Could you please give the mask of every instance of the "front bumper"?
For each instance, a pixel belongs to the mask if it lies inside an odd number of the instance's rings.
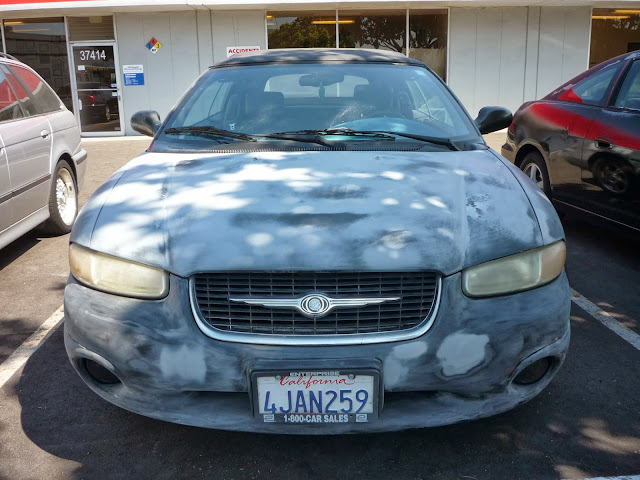
[[[411,340],[365,345],[283,346],[230,343],[209,338],[198,329],[190,309],[187,280],[172,276],[169,296],[163,300],[147,301],[113,296],[81,286],[71,278],[65,290],[65,344],[72,363],[85,382],[104,399],[123,408],[151,417],[183,424],[230,430],[306,434],[373,432],[442,425],[489,416],[508,410],[532,398],[546,386],[562,363],[568,347],[570,294],[565,273],[547,286],[519,294],[488,299],[470,299],[461,294],[459,274],[443,279],[441,302],[435,322],[426,334]],[[251,373],[260,361],[288,361],[293,369],[301,361],[313,362],[315,358],[319,365],[333,359],[347,366],[350,359],[374,359],[382,365],[381,378],[384,388],[384,405],[376,422],[357,424],[284,425],[264,423],[253,417],[249,392]],[[528,365],[546,356],[553,359],[551,368],[542,379],[532,385],[517,385],[512,380]],[[115,374],[122,382],[112,385],[99,383],[86,371],[85,360],[95,361]]]

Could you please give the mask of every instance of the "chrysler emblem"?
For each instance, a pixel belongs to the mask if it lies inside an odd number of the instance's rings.
[[[324,316],[331,308],[331,302],[329,298],[323,295],[317,294],[312,294],[304,297],[300,300],[299,310],[305,315],[310,316]]]
[[[310,300],[309,300],[308,304],[309,308],[312,312],[317,313],[321,310],[321,304],[322,306],[320,299],[314,297]]]
[[[257,305],[269,308],[289,308],[298,310],[303,315],[313,318],[320,318],[325,316],[333,310],[337,308],[354,308],[400,300],[400,297],[366,297],[344,298],[333,298],[321,293],[312,293],[302,297],[296,298],[256,297],[244,297],[228,298],[232,302],[239,302],[251,305]]]

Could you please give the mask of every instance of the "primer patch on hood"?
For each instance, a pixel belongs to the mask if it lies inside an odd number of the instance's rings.
[[[372,152],[295,152],[240,154],[144,154],[126,166],[107,197],[101,194],[87,202],[74,229],[71,240],[105,253],[155,266],[186,278],[195,272],[244,269],[265,270],[281,269],[402,271],[433,270],[448,276],[466,267],[542,245],[541,231],[530,203],[517,179],[488,151],[467,152],[395,152],[391,155],[376,155]]]

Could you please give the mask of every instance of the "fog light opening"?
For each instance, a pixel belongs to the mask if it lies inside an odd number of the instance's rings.
[[[120,379],[114,374],[110,371],[98,363],[92,360],[84,359],[84,367],[86,371],[92,379],[99,383],[108,385],[121,383]]]
[[[545,357],[534,362],[522,370],[515,378],[512,382],[518,385],[531,385],[541,380],[547,373],[550,369],[553,363],[553,357]]]

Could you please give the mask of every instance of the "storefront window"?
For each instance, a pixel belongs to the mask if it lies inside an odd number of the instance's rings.
[[[113,16],[90,16],[88,17],[68,17],[69,33],[69,41],[80,41],[115,40],[114,32]]]
[[[592,29],[590,51],[590,67],[619,55],[640,49],[640,9],[618,8],[620,9],[593,9],[592,18]]]
[[[279,48],[336,48],[336,20],[335,11],[327,11],[325,12],[288,12],[284,13],[272,12],[267,13],[268,46],[270,49]]]
[[[20,19],[4,20],[4,26],[6,45],[6,52],[14,56],[37,71],[59,95],[67,107],[71,110],[72,106],[69,95],[65,101],[64,92],[68,92],[70,82],[64,18],[59,17],[54,18]]]
[[[341,48],[360,48],[388,50],[402,53],[406,53],[406,10],[385,11],[380,9],[375,11],[339,11],[339,42]]]
[[[332,48],[336,46],[336,16],[338,25],[340,48],[358,48],[387,50],[407,54],[407,10],[378,10],[342,11],[312,12],[271,12],[267,14],[268,48],[304,48],[323,47]],[[448,9],[443,9],[409,10],[409,56],[426,64],[446,82],[448,25]]]
[[[420,61],[426,64],[446,82],[447,39],[448,15],[447,9],[431,10],[421,11],[411,10],[409,17],[409,57]]]

